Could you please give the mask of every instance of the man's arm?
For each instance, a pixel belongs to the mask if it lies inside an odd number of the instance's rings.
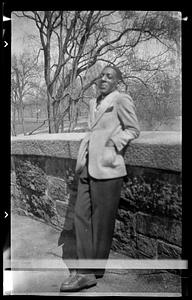
[[[120,151],[128,144],[128,142],[138,137],[140,133],[140,130],[138,120],[135,111],[135,106],[132,100],[129,96],[125,94],[121,94],[120,98],[117,101],[117,111],[119,119],[122,125],[122,131],[116,135],[112,136],[110,139],[115,145],[115,146],[119,152]]]

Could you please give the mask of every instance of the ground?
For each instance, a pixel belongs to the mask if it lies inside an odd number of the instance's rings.
[[[31,295],[56,295],[58,296],[67,295],[70,293],[60,293],[59,290],[61,283],[69,274],[61,258],[61,247],[57,247],[58,238],[60,233],[59,231],[31,217],[12,214],[11,219],[11,254],[12,270],[11,274],[12,278],[12,293],[8,290],[3,293],[14,295],[24,294]],[[181,296],[181,283],[180,276],[163,270],[153,270],[117,269],[115,270],[107,269],[104,278],[99,279],[96,286],[74,294],[75,296],[82,295],[88,296],[93,295],[98,296],[102,295],[145,296],[164,296],[168,295]],[[109,258],[116,259],[129,259],[128,257],[120,255],[112,251]],[[4,261],[4,269],[10,267],[10,261]],[[4,274],[6,279],[10,271],[6,270]]]

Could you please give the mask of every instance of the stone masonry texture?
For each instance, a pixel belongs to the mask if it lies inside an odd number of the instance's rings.
[[[116,251],[134,258],[181,258],[181,233],[182,229],[181,222],[181,177],[179,173],[175,172],[171,173],[167,172],[163,174],[161,170],[157,170],[146,168],[127,166],[128,174],[124,180],[119,208],[117,214],[112,249]],[[33,215],[56,227],[62,231],[74,233],[74,209],[76,198],[78,177],[74,174],[75,161],[61,158],[51,158],[35,156],[22,156],[18,155],[14,156],[16,184],[19,199],[13,206],[18,212]]]
[[[182,212],[181,155],[180,139],[176,133],[150,133],[144,132],[138,140],[134,141],[126,151],[125,156],[127,175],[124,179],[121,194],[120,204],[117,213],[112,246],[113,250],[133,258],[178,259],[182,258]],[[61,234],[57,245],[61,245],[64,241],[71,244],[71,249],[74,249],[75,234],[74,229],[74,208],[76,200],[78,178],[75,173],[76,158],[80,139],[84,134],[80,133],[73,135],[40,135],[33,137],[14,138],[12,142],[11,181],[11,209],[17,211],[17,213],[32,216],[59,229]]]

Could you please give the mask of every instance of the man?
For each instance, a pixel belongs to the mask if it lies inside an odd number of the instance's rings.
[[[131,98],[126,94],[117,91],[117,85],[122,79],[120,70],[116,67],[109,65],[104,68],[101,74],[98,86],[100,93],[99,98],[90,100],[89,121],[89,131],[82,141],[79,150],[76,167],[76,171],[79,175],[79,181],[77,197],[75,208],[76,249],[78,259],[107,259],[110,251],[115,223],[115,217],[118,207],[122,182],[124,177],[127,173],[123,157],[125,146],[132,140],[139,136],[139,127],[134,105]],[[88,288],[97,284],[96,278],[102,277],[104,273],[104,269],[99,269],[79,268],[76,273],[72,273],[66,281],[62,283],[60,291],[78,291],[84,288]]]

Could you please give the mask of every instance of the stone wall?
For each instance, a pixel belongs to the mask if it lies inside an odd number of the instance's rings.
[[[112,247],[116,251],[134,258],[182,258],[182,209],[181,186],[181,143],[179,133],[171,132],[143,132],[140,137],[129,145],[125,154],[125,158],[128,174],[124,181],[121,194],[121,200],[117,215]],[[84,133],[74,134],[58,134],[18,137],[12,138],[12,211],[35,217],[61,230],[61,234],[58,242],[59,246],[67,239],[69,243],[74,239],[74,226],[73,221],[78,179],[74,171],[79,143]]]
[[[135,258],[181,258],[182,234],[182,209],[181,186],[181,174],[178,172],[172,172],[139,167],[133,167],[127,166],[128,176],[125,178],[121,194],[121,200],[116,222],[116,229],[114,234],[113,245],[114,249]]]

